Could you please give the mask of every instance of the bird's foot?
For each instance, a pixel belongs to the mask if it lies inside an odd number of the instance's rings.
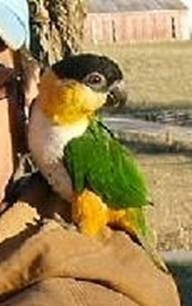
[[[60,226],[66,230],[76,230],[76,226],[74,224],[70,223],[69,223],[62,218],[58,213],[54,213],[53,217],[41,217],[34,220],[40,227],[44,227],[44,228],[48,227],[50,230],[50,227],[54,228]]]
[[[73,223],[69,223],[57,213],[54,213],[54,219],[53,217],[54,221],[55,221],[62,227],[67,230],[76,230],[77,228],[75,224]]]

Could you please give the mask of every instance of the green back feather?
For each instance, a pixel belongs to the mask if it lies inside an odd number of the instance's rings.
[[[111,207],[118,209],[132,207],[141,207],[148,204],[148,192],[145,180],[131,152],[124,147],[100,121],[94,120],[87,129],[85,133],[81,137],[73,139],[67,146],[64,153],[64,162],[72,179],[74,188],[76,192],[81,193],[86,188],[90,189],[100,196],[104,202],[108,204]]]

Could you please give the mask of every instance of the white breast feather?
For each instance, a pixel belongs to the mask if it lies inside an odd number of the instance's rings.
[[[31,117],[29,125],[28,140],[29,144],[29,148],[32,154],[34,160],[42,173],[56,192],[58,192],[65,200],[71,201],[73,196],[72,182],[70,177],[65,167],[64,167],[62,159],[63,159],[64,149],[68,142],[74,138],[81,136],[85,131],[88,125],[89,124],[85,121],[78,122],[72,125],[61,126],[53,125],[51,122],[35,104],[32,109]]]

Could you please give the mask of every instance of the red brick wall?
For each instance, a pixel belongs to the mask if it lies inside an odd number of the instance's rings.
[[[182,25],[181,18],[183,18],[184,12],[180,11],[156,11],[152,12],[148,11],[149,12],[135,12],[107,14],[101,13],[100,14],[92,13],[88,14],[85,24],[85,41],[88,42],[98,43],[99,42],[111,42],[115,41],[119,42],[144,41],[165,41],[174,39],[173,34],[172,24],[174,21],[175,29],[176,39],[182,39]]]

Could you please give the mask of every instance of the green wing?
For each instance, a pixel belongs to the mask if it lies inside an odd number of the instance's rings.
[[[114,208],[141,207],[148,204],[148,190],[143,176],[135,160],[130,151],[121,144],[103,124],[102,122],[94,120],[81,137],[73,139],[67,146],[64,153],[64,162],[72,179],[74,189],[79,193],[80,193],[86,188],[93,191],[100,196],[105,203]]]

